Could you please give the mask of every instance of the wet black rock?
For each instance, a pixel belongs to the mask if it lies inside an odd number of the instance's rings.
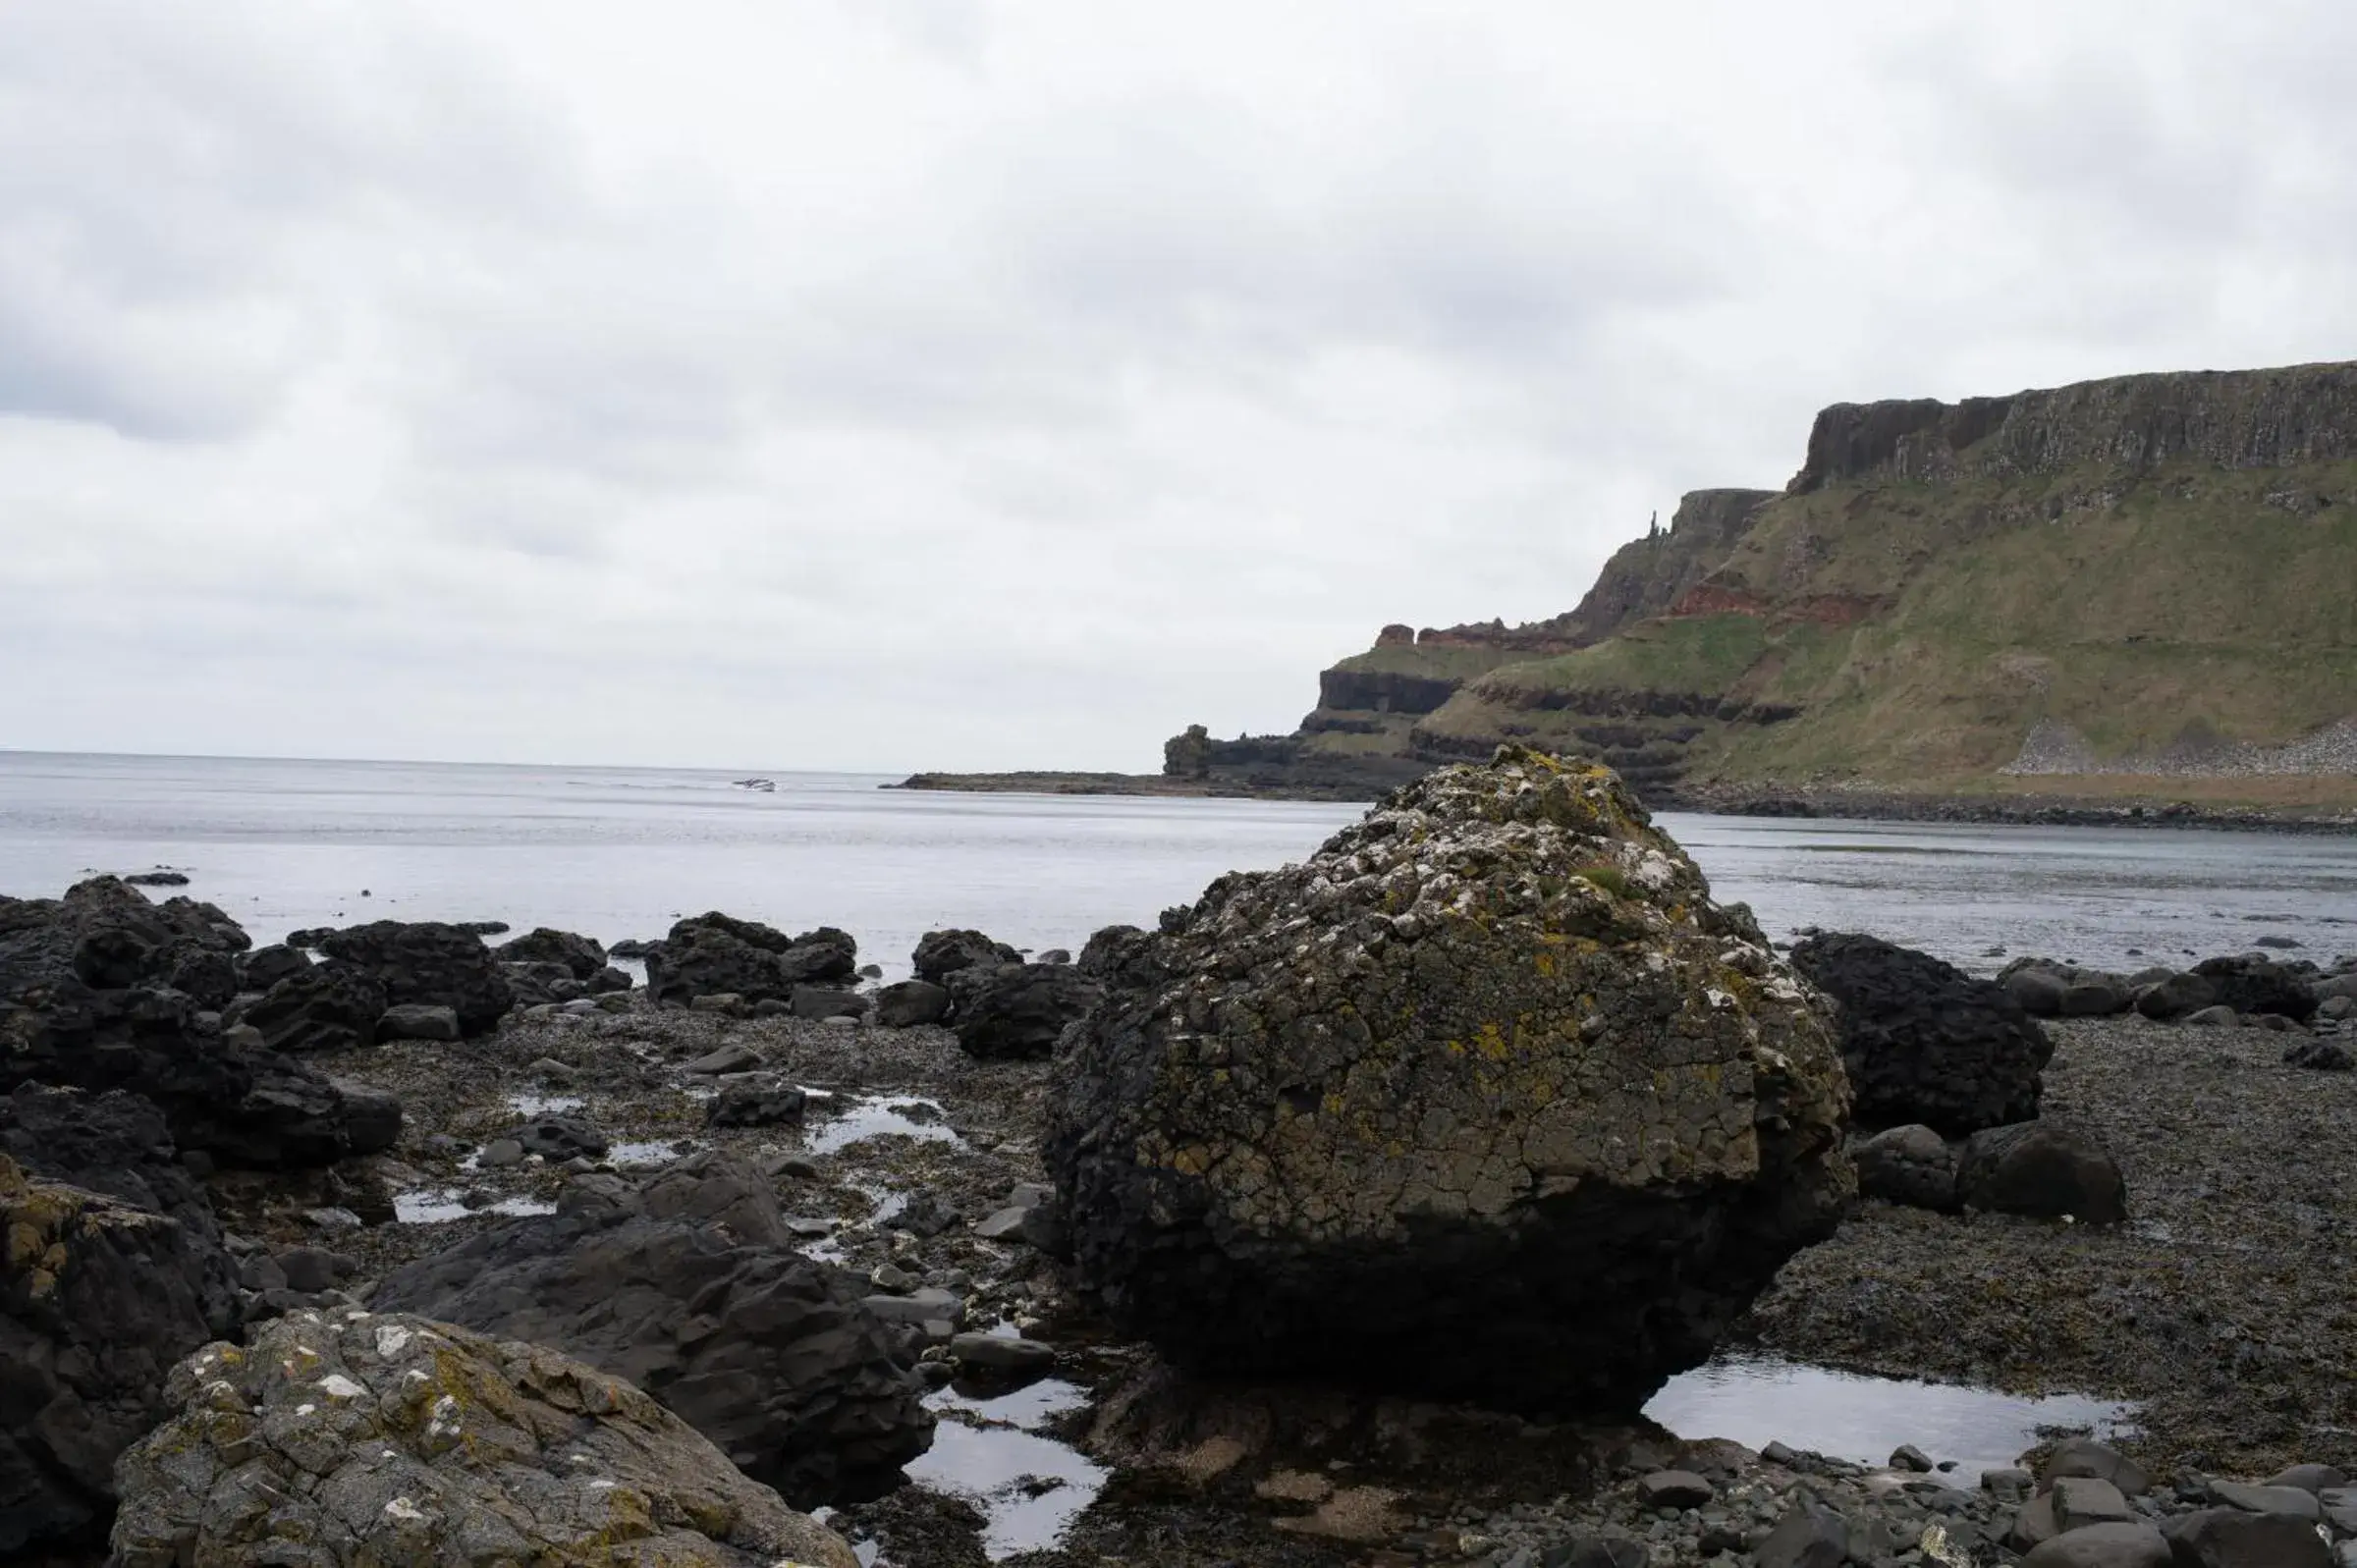
[[[1950,1210],[1956,1208],[1957,1154],[1934,1129],[1918,1124],[1891,1128],[1854,1144],[1850,1152],[1858,1173],[1859,1192],[1864,1197],[1934,1210]]]
[[[237,1021],[256,1029],[269,1049],[295,1053],[369,1046],[375,1042],[388,1005],[384,987],[368,970],[332,960],[289,975],[240,1013]]]
[[[1840,1144],[1848,1094],[1824,1004],[1778,962],[1744,909],[1714,904],[1704,879],[1608,770],[1506,747],[1490,765],[1445,768],[1399,790],[1298,866],[1223,877],[1121,966],[1154,985],[1116,988],[1071,1036],[1051,1096],[1044,1151],[1071,1236],[1077,1275],[1118,1321],[1189,1368],[1337,1379],[1512,1408],[1634,1412],[1669,1376],[1700,1363],[1791,1253],[1832,1233],[1854,1189]]]
[[[2347,1071],[2357,1066],[2357,1059],[2346,1047],[2336,1041],[2320,1039],[2298,1042],[2286,1048],[2282,1058],[2286,1064],[2307,1069],[2329,1071]]]
[[[816,1021],[839,1017],[861,1017],[867,1009],[867,999],[858,992],[840,988],[804,985],[795,987],[790,1000],[791,1012],[795,1017]]]
[[[718,1127],[760,1127],[798,1122],[803,1118],[807,1098],[800,1088],[780,1078],[761,1076],[725,1081],[706,1108],[707,1125]]]
[[[593,939],[577,934],[542,927],[499,946],[493,952],[501,962],[554,963],[564,965],[576,980],[587,981],[606,966],[607,950]]]
[[[169,868],[160,867],[152,870],[123,875],[120,879],[126,886],[138,887],[184,887],[190,884],[191,878],[185,873]]]
[[[2335,1557],[2309,1523],[2288,1515],[2249,1513],[2233,1508],[2209,1508],[2169,1520],[2165,1531],[2178,1568],[2332,1568]]]
[[[2318,1002],[2312,988],[2313,965],[2305,970],[2255,955],[2214,957],[2195,964],[2193,974],[2211,983],[2216,1001],[2244,1014],[2275,1014],[2302,1022],[2314,1016]]]
[[[39,1552],[101,1549],[115,1510],[114,1460],[166,1415],[165,1377],[177,1361],[214,1336],[207,1306],[221,1288],[218,1247],[163,1214],[27,1173],[11,1155],[0,1156],[0,1560],[17,1562]]]
[[[2216,1005],[2219,1000],[2219,989],[2207,978],[2189,973],[2179,973],[2158,980],[2139,990],[2134,1001],[2134,1009],[2143,1016],[2162,1021],[2180,1019]]]
[[[1104,996],[1103,986],[1075,965],[1019,964],[975,965],[953,972],[948,988],[951,1000],[948,1021],[967,1054],[987,1059],[1040,1057],[1051,1054],[1066,1028],[1086,1014]]]
[[[1838,1004],[1842,1057],[1855,1099],[1854,1118],[1868,1128],[1920,1122],[1952,1137],[2037,1115],[2043,1071],[2054,1045],[2011,995],[1996,984],[1971,977],[1938,958],[1866,936],[1829,933],[1797,944],[1790,962]]]
[[[242,983],[237,961],[231,953],[219,949],[199,948],[185,950],[176,956],[164,983],[169,988],[190,996],[200,1008],[217,1011],[228,1005],[240,993]]]
[[[273,945],[246,953],[238,961],[242,990],[264,994],[281,981],[301,973],[311,967],[311,959],[304,953],[289,946]]]
[[[712,912],[677,922],[664,942],[651,947],[646,956],[649,993],[659,1004],[685,1005],[700,997],[733,995],[748,1005],[771,1000],[789,1003],[796,986],[851,979],[856,973],[856,944],[848,934],[826,927],[795,938],[764,925]]]
[[[388,919],[324,934],[316,945],[324,953],[369,971],[383,986],[390,1004],[449,1005],[458,1015],[463,1032],[470,1036],[490,1031],[514,1003],[512,989],[499,963],[481,938],[458,926],[436,922],[396,922]]]
[[[884,1027],[901,1028],[936,1023],[944,1017],[950,1004],[950,994],[941,986],[924,980],[908,980],[882,987],[875,995],[875,1021]]]
[[[913,972],[918,979],[941,984],[948,975],[977,965],[991,966],[1022,962],[1022,954],[1011,946],[997,942],[978,931],[960,929],[929,931],[920,938],[911,954]]]
[[[2128,1217],[2125,1181],[2115,1162],[2092,1132],[2043,1119],[1986,1130],[1966,1141],[1958,1166],[1957,1191],[1967,1208],[2043,1217],[2070,1217],[2081,1223],[2116,1223]]]
[[[695,1157],[633,1192],[583,1180],[568,1190],[557,1216],[513,1221],[397,1271],[381,1285],[371,1305],[381,1311],[408,1311],[559,1350],[638,1384],[706,1435],[743,1471],[802,1506],[877,1496],[899,1483],[898,1468],[929,1446],[933,1423],[912,1371],[885,1326],[863,1309],[850,1274],[799,1256],[766,1181],[716,1157]]]
[[[500,966],[509,986],[515,1007],[525,1007],[570,1001],[589,994],[587,986],[566,964],[555,962],[505,962]]]
[[[571,1116],[548,1116],[528,1123],[510,1134],[526,1157],[537,1155],[553,1163],[578,1157],[598,1158],[607,1152],[610,1144],[604,1134],[586,1120]]]
[[[96,879],[54,900],[0,898],[0,1093],[29,1082],[98,1091],[133,1089],[159,1105],[181,1149],[203,1152],[228,1164],[262,1166],[318,1164],[384,1147],[398,1130],[398,1107],[388,1132],[383,1105],[356,1118],[345,1090],[292,1058],[225,1036],[219,1016],[166,983],[172,968],[192,951],[242,952],[246,935],[216,909],[179,897],[158,906],[112,879]]]
[[[405,1004],[387,1009],[378,1024],[378,1037],[385,1040],[413,1040],[449,1043],[461,1040],[463,1032],[456,1011],[450,1007],[419,1004]]]
[[[1157,983],[1158,972],[1154,968],[1152,934],[1132,925],[1115,925],[1102,928],[1089,938],[1076,961],[1076,966],[1109,987],[1136,989]]]

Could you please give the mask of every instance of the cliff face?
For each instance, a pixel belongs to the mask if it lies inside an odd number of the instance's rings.
[[[2011,479],[2092,465],[2138,473],[2178,461],[2241,470],[2335,462],[2357,458],[2357,364],[2331,363],[2264,370],[2139,375],[1949,404],[1926,400],[1835,405],[1819,413],[1791,493],[1806,494],[1836,483],[1877,479],[1935,481],[1972,475]]]
[[[2136,377],[1996,398],[1835,406],[1817,416],[1802,469],[1785,491],[1712,490],[1686,496],[1669,530],[1624,545],[1575,609],[1545,623],[1385,630],[1375,647],[1323,673],[1319,706],[1292,736],[1221,743],[1266,767],[1270,743],[1334,778],[1358,770],[1372,783],[1514,740],[1600,755],[1659,799],[1693,789],[1883,788],[1938,794],[2100,778],[2110,792],[2224,793],[2291,776],[2357,801],[2347,726],[2357,704],[2357,364]]]

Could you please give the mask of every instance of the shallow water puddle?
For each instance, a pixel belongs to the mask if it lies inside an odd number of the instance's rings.
[[[1066,1443],[1041,1434],[1035,1430],[1051,1418],[1085,1405],[1087,1394],[1080,1386],[1058,1379],[1044,1379],[1005,1394],[981,1399],[946,1388],[928,1397],[927,1404],[941,1416],[930,1450],[905,1468],[913,1481],[939,1491],[960,1495],[982,1511],[987,1520],[982,1542],[992,1560],[1054,1546],[1067,1527],[1099,1493],[1109,1473]]]
[[[603,1159],[618,1169],[649,1169],[668,1165],[679,1157],[678,1145],[669,1141],[626,1141],[613,1143]]]
[[[1911,1442],[1939,1462],[1956,1462],[1939,1478],[1962,1487],[1976,1486],[1983,1470],[2011,1466],[2018,1454],[2038,1441],[2039,1428],[2085,1428],[2104,1437],[2133,1431],[2135,1411],[2131,1405],[2072,1395],[2026,1398],[1984,1389],[1865,1376],[1760,1357],[1723,1357],[1671,1380],[1646,1407],[1643,1414],[1684,1439],[1726,1437],[1756,1449],[1771,1441],[1869,1464],[1882,1465],[1898,1446]]]
[[[451,1189],[422,1189],[394,1195],[395,1221],[407,1223],[432,1223],[452,1221],[477,1213],[519,1217],[555,1214],[556,1206],[552,1203],[520,1196],[506,1198],[478,1209],[470,1209],[462,1203],[458,1193]]]
[[[527,1092],[518,1092],[506,1096],[508,1105],[528,1119],[579,1110],[585,1103],[582,1097],[576,1095],[543,1095]]]
[[[904,1136],[914,1140],[962,1144],[963,1140],[941,1119],[942,1108],[933,1101],[910,1097],[854,1101],[847,1109],[807,1133],[806,1146],[813,1154],[833,1153],[854,1143],[883,1136]]]

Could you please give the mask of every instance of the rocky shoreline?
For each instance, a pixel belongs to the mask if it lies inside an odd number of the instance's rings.
[[[2051,793],[1935,795],[1867,789],[1793,790],[1732,785],[1681,785],[1645,791],[1646,803],[1654,810],[1780,819],[1872,820],[1961,825],[2169,829],[2332,835],[2357,834],[2357,811],[2325,808],[2233,806],[2162,795],[2120,798]],[[1196,778],[1139,774],[1040,772],[990,774],[921,773],[880,787],[924,791],[1372,802],[1399,784],[1394,769],[1355,778],[1343,770],[1310,781],[1280,773]]]
[[[932,932],[893,985],[831,927],[795,936],[712,913],[642,945],[643,983],[588,939],[540,930],[497,947],[460,928],[377,922],[255,950],[217,909],[97,882],[57,900],[0,900],[0,1336],[34,1395],[1,1407],[0,1543],[44,1564],[107,1560],[89,1535],[120,1494],[112,1559],[125,1565],[490,1561],[1109,1568],[1901,1564],[2357,1561],[2357,1303],[2343,1281],[2356,1217],[2357,960],[2318,966],[2264,952],[2129,977],[2021,962],[1994,983],[1864,937],[1816,937],[1780,958],[1739,905],[1723,908],[1609,772],[1506,753],[1407,790],[1296,868],[1221,879],[1197,905],[1032,961],[974,931]],[[1767,1358],[1760,1419],[1775,1421],[1778,1365],[2124,1403],[2128,1424],[2097,1444],[1998,1412],[1998,1435],[1947,1451],[1935,1428],[1832,1449],[1656,1427],[1633,1406],[1712,1350]]]

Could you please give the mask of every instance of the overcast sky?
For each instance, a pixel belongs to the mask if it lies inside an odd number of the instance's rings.
[[[886,0],[0,1],[0,747],[869,769],[1154,766],[1176,729],[1288,730],[1313,701],[1317,669],[1368,644],[1380,623],[1540,619],[1573,605],[1607,554],[1692,487],[1785,482],[1817,406],[1836,401],[1988,393],[2131,371],[2357,356],[2357,6],[2296,3],[1665,4]]]

